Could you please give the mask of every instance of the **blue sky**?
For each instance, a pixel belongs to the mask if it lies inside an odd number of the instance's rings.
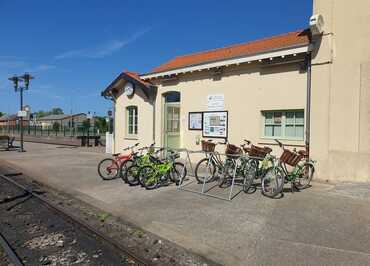
[[[289,0],[252,1],[246,0],[235,1],[187,0],[180,1],[96,0],[65,0],[61,1],[45,0],[24,1],[20,0],[0,0],[0,106],[0,111],[14,114],[19,108],[19,99],[7,78],[14,74],[21,74],[28,71],[37,78],[31,82],[30,90],[25,93],[25,102],[31,106],[32,111],[47,110],[59,106],[69,113],[72,106],[73,112],[95,111],[103,116],[111,106],[110,102],[100,97],[100,92],[122,71],[126,69],[143,73],[175,56],[247,41],[308,27],[308,20],[312,12],[312,0],[293,1]]]

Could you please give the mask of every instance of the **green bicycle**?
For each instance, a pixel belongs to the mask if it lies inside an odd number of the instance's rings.
[[[156,155],[159,153],[164,149],[157,150],[159,151],[154,151],[154,143],[148,147],[144,147],[138,150],[142,154],[138,155],[135,155],[133,159],[129,164],[125,173],[124,179],[129,185],[133,186],[140,185],[138,184],[144,185],[138,175],[139,170],[143,167],[147,165],[151,165],[157,161]],[[148,151],[144,154],[142,153],[146,150]]]
[[[161,161],[157,159],[155,163],[141,167],[139,171],[138,176],[141,181],[144,185],[146,189],[154,189],[162,185],[166,185],[172,181],[177,184],[187,175],[187,171],[184,164],[176,161],[180,156],[179,154],[172,151],[167,151],[167,157],[165,160]]]
[[[262,178],[262,191],[263,195],[271,198],[275,197],[283,191],[284,183],[289,182],[291,183],[291,188],[292,192],[296,189],[301,190],[309,187],[311,181],[315,170],[314,165],[314,161],[308,158],[308,154],[305,150],[295,151],[291,151],[285,148],[283,144],[279,141],[275,140],[278,144],[283,150],[283,152],[279,159],[277,159],[275,165],[269,169],[266,173]]]

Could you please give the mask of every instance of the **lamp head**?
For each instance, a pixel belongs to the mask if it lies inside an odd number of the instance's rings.
[[[18,85],[20,80],[15,74],[13,77],[8,78],[8,80],[12,81],[15,89],[16,90],[18,89]]]
[[[30,80],[35,78],[33,77],[28,73],[26,72],[23,76],[19,77],[24,81],[26,89],[28,89]]]

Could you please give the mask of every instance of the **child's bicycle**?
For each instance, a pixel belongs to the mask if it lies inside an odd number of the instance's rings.
[[[181,156],[177,153],[170,150],[167,151],[167,158],[162,161],[158,160],[152,164],[141,167],[138,174],[139,178],[144,185],[146,189],[154,189],[162,185],[166,185],[172,182],[179,184],[180,180],[182,180],[186,176],[187,172],[186,168],[184,164],[175,160]]]
[[[134,154],[132,158],[121,165],[121,176],[123,180],[127,183],[131,185],[137,185],[138,183],[137,175],[135,169],[139,167],[150,163],[151,157],[155,156],[154,155],[154,147],[155,143],[154,143],[147,147],[143,147],[137,150],[137,153]]]
[[[135,153],[133,149],[139,145],[139,143],[136,143],[136,144],[130,147],[125,148],[123,151],[131,150],[129,154],[124,154],[124,155],[120,153],[113,154],[113,158],[106,158],[99,162],[98,167],[98,173],[100,177],[104,180],[111,180],[116,178],[121,174],[121,170],[122,166],[123,165],[128,161],[132,159]]]
[[[313,177],[314,171],[314,161],[309,159],[306,150],[295,151],[291,151],[285,148],[283,144],[279,141],[275,140],[283,150],[283,152],[279,159],[277,159],[273,167],[269,168],[265,175],[262,178],[262,191],[263,195],[273,198],[282,193],[285,182],[290,182],[292,192],[296,189],[300,190],[308,187]]]

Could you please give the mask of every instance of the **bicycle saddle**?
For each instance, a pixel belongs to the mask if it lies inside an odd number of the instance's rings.
[[[119,154],[121,153],[119,153],[111,154],[115,157],[121,155]]]

